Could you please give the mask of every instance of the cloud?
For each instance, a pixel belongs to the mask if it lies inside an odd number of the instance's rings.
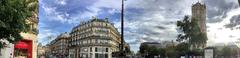
[[[225,25],[226,28],[232,28],[232,30],[235,26],[236,28],[236,29],[240,27],[237,25],[240,25],[240,15],[235,15],[237,16],[233,16],[230,20],[230,23]],[[237,26],[239,27],[236,27]]]
[[[111,14],[119,13],[120,12],[119,8],[120,10],[120,6],[121,4],[117,2],[120,2],[120,0],[98,0],[89,5],[85,6],[85,7],[87,11],[80,11],[82,10],[77,11],[77,15],[76,13],[72,18],[72,20],[78,20],[79,22],[79,18],[81,20],[85,20],[90,18],[94,16],[99,17],[97,16],[104,15],[109,15],[107,14],[113,15]],[[108,16],[104,16],[106,17]]]
[[[58,34],[58,32],[54,32],[53,30],[47,29],[43,29],[45,30],[40,30],[40,34],[39,32],[37,39],[38,37],[38,42],[43,44],[44,45],[45,45],[54,39],[55,39]]]
[[[197,0],[170,0],[172,1],[166,0],[126,0],[125,3],[125,19],[124,23],[125,25],[124,34],[126,42],[130,43],[130,45],[135,52],[139,47],[140,43],[150,41],[157,41],[159,42],[164,41],[175,40],[179,30],[176,29],[176,20],[182,20],[185,15],[191,15],[191,5],[199,1]],[[39,38],[45,38],[49,35],[56,35],[67,30],[71,30],[71,28],[66,29],[66,25],[67,26],[74,26],[80,23],[80,21],[84,21],[89,20],[92,16],[103,17],[109,17],[110,21],[113,22],[115,27],[120,31],[120,20],[121,0],[89,0],[85,1],[81,0],[70,0],[72,1],[64,0],[52,0],[48,1],[44,0],[40,0],[40,12],[42,8],[42,11],[40,17],[40,21],[47,26],[40,24],[40,31]],[[240,38],[236,35],[239,35],[240,31],[228,29],[229,28],[233,28],[235,29],[240,28],[239,21],[239,8],[236,0],[204,0],[207,7],[207,27],[209,40],[208,41],[209,44],[224,42],[224,39],[229,38],[226,42],[232,42],[236,40],[236,38]],[[228,38],[232,36],[236,36],[237,37]],[[65,29],[64,31],[60,29]],[[47,33],[48,35],[43,35]],[[54,21],[54,23],[51,22]]]
[[[92,0],[87,1],[71,0],[73,1],[61,0],[45,1],[40,0],[40,6],[44,11],[46,15],[50,20],[55,21],[59,21],[63,23],[73,24],[77,24],[82,20],[88,20],[92,17],[95,16],[97,17],[101,15],[112,15],[116,13],[119,13],[120,7],[121,4],[117,2],[120,2],[120,0],[96,0],[98,1]]]
[[[238,36],[240,33],[238,32],[240,32],[238,28],[239,27],[239,23],[238,16],[240,14],[239,10],[240,12],[240,8],[234,8],[226,12],[226,17],[220,19],[223,20],[217,23],[208,23],[208,26],[211,26],[207,29],[209,30],[208,35],[209,40],[208,45],[216,45],[213,43],[226,43],[224,44],[232,43],[236,43],[240,37]],[[220,28],[222,29],[219,29]]]
[[[179,0],[174,1],[162,0],[137,0],[138,2],[134,1],[136,0],[126,1],[127,6],[126,7],[126,16],[125,25],[126,23],[125,30],[126,38],[124,39],[137,39],[134,41],[130,41],[130,43],[134,45],[142,42],[151,41],[159,41],[157,42],[164,41],[175,40],[178,33],[176,27],[176,22],[177,20],[181,20],[185,15],[191,15],[191,5],[197,2],[196,0],[191,1],[187,0],[183,0],[179,1]],[[238,10],[234,10],[238,8],[237,5],[236,1],[232,0],[218,0],[220,1],[212,0],[207,0],[205,1],[207,8],[207,23],[206,23],[208,27],[208,38],[209,36],[208,44],[214,45],[215,43],[224,42],[234,42],[239,37],[233,38],[229,38],[229,35],[235,36],[240,32],[236,30],[230,30],[225,28],[224,25],[228,23],[222,24],[220,24],[229,21],[229,23],[235,26],[236,28],[235,24],[238,24],[239,19],[233,19],[232,17],[233,14],[230,13],[235,13],[235,15],[240,11]],[[228,40],[226,41],[218,41],[220,40]],[[224,31],[222,32],[219,33],[219,31]],[[228,18],[232,18],[232,19],[226,19]],[[218,26],[219,27],[214,27],[214,26]],[[214,31],[214,30],[218,30],[218,31]],[[216,32],[218,33],[214,33],[215,32]]]
[[[227,12],[228,12],[233,9],[236,9],[238,6],[236,2],[238,1],[236,0],[217,0],[219,1],[213,0],[206,0],[207,12],[207,19],[208,17],[207,22],[209,23],[213,23],[220,22],[224,19],[222,18],[226,18],[227,14]]]
[[[67,0],[40,0],[39,3],[40,4],[39,11],[39,17],[40,21],[39,26],[39,34],[38,36],[39,42],[42,42],[46,43],[47,37],[51,36],[55,36],[59,34],[60,33],[70,31],[72,27],[77,25],[81,22],[79,21],[85,21],[91,19],[92,16],[107,15],[114,15],[117,13],[119,13],[119,10],[117,9],[121,8],[117,5],[120,3],[116,3],[119,1],[117,0],[97,0],[99,1],[91,0],[86,1],[74,0],[69,1]],[[105,12],[106,10],[106,13],[102,13],[100,12]],[[111,21],[113,21],[112,19]]]
[[[56,0],[56,3],[62,5],[66,5],[66,3],[67,5],[66,0]]]
[[[50,21],[54,20],[55,21],[59,21],[63,23],[67,22],[69,19],[68,20],[69,14],[65,12],[63,12],[57,11],[58,8],[53,6],[47,5],[49,4],[41,3],[41,8],[43,9],[44,15],[50,19]]]
[[[138,2],[130,1],[125,3],[127,3],[126,9],[127,7],[127,12],[126,16],[132,16],[129,18],[127,17],[125,22],[126,26],[126,31],[127,35],[132,35],[132,34],[136,35],[140,35],[133,38],[131,37],[133,36],[129,36],[130,38],[128,39],[136,39],[139,41],[158,41],[175,40],[177,35],[176,26],[175,21],[179,20],[185,16],[185,15],[189,15],[191,13],[190,9],[193,1],[189,2],[184,0],[185,1],[181,1],[175,0],[177,1],[159,0],[138,0]],[[137,12],[139,8],[140,9],[139,13],[135,14],[135,12],[130,11],[133,9],[138,9],[136,10]],[[126,37],[128,38],[128,36]],[[128,34],[129,33],[131,34]]]

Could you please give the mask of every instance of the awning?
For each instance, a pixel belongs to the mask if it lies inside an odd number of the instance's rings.
[[[29,47],[29,46],[26,42],[21,41],[17,42],[14,46],[15,48],[24,49],[28,49]]]

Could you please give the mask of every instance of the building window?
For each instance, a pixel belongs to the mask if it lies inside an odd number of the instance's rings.
[[[105,58],[108,58],[108,54],[104,54],[105,56]]]
[[[98,39],[95,39],[95,43],[98,43]]]
[[[95,52],[98,52],[98,50],[96,46],[95,48]]]
[[[86,44],[90,44],[90,40],[87,40],[88,43]]]
[[[97,53],[95,53],[95,58],[98,58],[99,57]]]
[[[106,52],[108,52],[108,48],[106,48]]]
[[[90,47],[90,52],[92,52],[92,47]]]

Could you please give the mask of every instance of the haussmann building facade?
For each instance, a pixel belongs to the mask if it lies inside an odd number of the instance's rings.
[[[89,21],[83,22],[82,22],[78,25],[74,27],[70,33],[70,40],[68,40],[68,51],[69,53],[68,58],[112,58],[112,52],[120,51],[119,50],[119,45],[121,41],[120,33],[117,30],[112,23],[109,22],[107,18],[105,19],[100,19],[94,18]]]
[[[47,51],[48,55],[48,56],[45,57],[49,58],[47,57],[52,58],[67,58],[68,54],[68,49],[67,51],[68,45],[68,41],[70,38],[69,39],[70,35],[66,32],[64,33],[63,33],[58,36],[57,37],[57,38],[52,41],[51,42],[48,46],[49,46],[48,49],[49,47],[49,51]]]

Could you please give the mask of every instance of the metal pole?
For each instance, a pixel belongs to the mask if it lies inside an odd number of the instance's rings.
[[[124,0],[122,0],[122,4],[121,15],[121,46],[120,46],[121,58],[123,55],[123,47],[124,43],[123,45],[124,41]]]

